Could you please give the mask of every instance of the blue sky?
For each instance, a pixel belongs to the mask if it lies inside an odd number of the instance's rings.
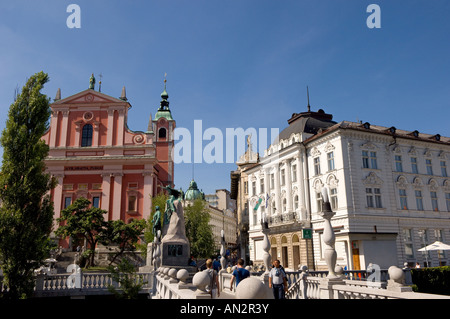
[[[206,0],[128,1],[30,0],[2,1],[0,5],[0,130],[4,128],[8,109],[13,100],[14,88],[23,86],[27,77],[41,70],[49,74],[50,80],[43,92],[54,99],[57,89],[61,88],[63,98],[88,88],[90,73],[103,74],[102,92],[119,98],[122,86],[126,86],[127,96],[133,107],[129,112],[128,123],[131,130],[146,130],[150,114],[154,115],[158,107],[166,72],[170,106],[178,126],[193,131],[194,120],[202,120],[203,129],[214,127],[223,131],[227,128],[285,128],[292,113],[306,111],[306,86],[309,86],[312,110],[322,109],[334,115],[334,120],[367,121],[373,124],[446,136],[450,136],[450,0],[402,0],[388,1],[370,0],[230,0],[226,1]],[[205,193],[212,193],[217,189],[230,187],[229,172],[237,167],[233,164],[201,164],[194,166],[194,178]],[[180,164],[175,167],[175,187],[186,190],[192,177],[192,164]],[[81,7],[81,29],[69,29],[66,24],[67,6],[73,2]],[[381,9],[381,29],[369,29],[366,24],[368,4],[378,4]]]

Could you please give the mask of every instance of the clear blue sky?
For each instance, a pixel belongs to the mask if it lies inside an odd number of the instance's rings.
[[[12,102],[15,87],[23,87],[27,77],[42,70],[50,75],[50,80],[43,92],[54,99],[57,89],[61,88],[63,98],[87,89],[91,73],[103,75],[102,92],[119,98],[122,86],[126,86],[128,98],[133,107],[129,112],[128,123],[131,130],[146,130],[150,114],[154,115],[158,107],[166,71],[170,106],[178,127],[193,129],[194,120],[202,120],[203,128],[215,127],[225,132],[225,128],[285,128],[292,113],[306,110],[306,86],[309,85],[312,110],[322,109],[334,115],[334,120],[365,121],[376,124],[450,137],[450,0],[398,0],[392,1],[366,0],[188,0],[147,1],[77,0],[13,0],[0,3],[0,129],[4,129],[7,110]],[[203,164],[195,164],[195,180],[205,193],[212,193],[217,189],[230,187],[229,172],[237,167],[233,164]],[[180,164],[175,167],[175,187],[186,190],[192,177],[192,164]],[[81,29],[69,29],[66,24],[67,6],[73,2],[81,7]],[[381,29],[369,29],[366,24],[368,4],[378,4],[381,9]]]

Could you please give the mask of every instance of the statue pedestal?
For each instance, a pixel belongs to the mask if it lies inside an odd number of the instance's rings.
[[[190,247],[188,243],[181,241],[168,241],[164,242],[164,239],[161,245],[161,255],[162,267],[179,266],[183,266],[183,268],[188,267],[188,263],[190,256]]]
[[[190,245],[185,233],[185,225],[183,209],[181,202],[177,200],[174,204],[176,211],[172,213],[166,233],[163,237],[161,243],[161,267],[169,267],[178,266],[187,267],[190,256]],[[164,227],[163,232],[166,231]]]
[[[319,286],[320,294],[320,299],[334,299],[332,287],[334,285],[343,285],[344,283],[343,279],[341,278],[323,278],[320,282]]]

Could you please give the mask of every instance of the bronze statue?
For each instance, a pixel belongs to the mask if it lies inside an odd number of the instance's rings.
[[[165,225],[170,223],[170,218],[171,220],[172,213],[176,211],[176,209],[174,205],[174,201],[179,198],[180,194],[180,192],[174,189],[169,186],[163,188],[169,192],[169,198],[166,202],[166,209],[164,215],[164,223]]]
[[[90,79],[89,83],[90,81],[89,89],[94,89],[95,87],[95,78],[93,73],[90,78]]]
[[[157,231],[160,230],[161,230],[161,216],[160,207],[156,205],[155,210],[156,208],[155,213],[153,216],[152,222],[153,226],[153,234],[156,238],[157,234]]]

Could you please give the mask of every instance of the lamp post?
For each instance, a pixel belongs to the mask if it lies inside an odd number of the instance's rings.
[[[426,230],[424,229],[418,231],[419,235],[422,239],[425,250],[426,267],[429,267],[428,257],[428,253],[426,247],[426,240],[425,242]]]

